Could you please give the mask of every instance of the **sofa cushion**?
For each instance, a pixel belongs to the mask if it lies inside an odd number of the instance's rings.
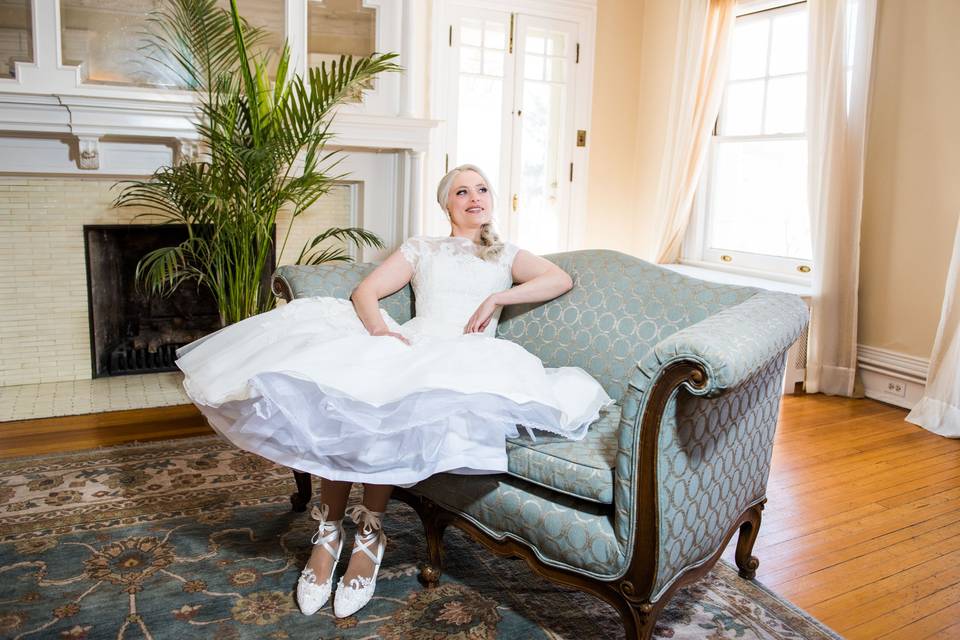
[[[535,441],[531,441],[528,436],[508,439],[507,446],[509,474],[550,489],[602,504],[612,504],[614,471],[617,448],[617,433],[621,410],[620,405],[613,405],[602,412],[599,419],[591,426],[583,440],[573,441],[560,437],[537,432]]]

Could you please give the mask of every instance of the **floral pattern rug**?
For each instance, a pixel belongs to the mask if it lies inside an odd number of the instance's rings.
[[[393,501],[384,522],[389,541],[374,600],[355,616],[337,620],[328,605],[310,618],[299,613],[293,596],[298,573],[308,555],[315,524],[306,513],[291,512],[288,497],[294,487],[291,472],[209,436],[67,454],[0,461],[0,638],[87,640],[100,639],[337,639],[383,638],[387,640],[621,638],[624,632],[614,609],[591,596],[551,584],[531,572],[521,561],[497,558],[453,528],[446,533],[447,567],[438,589],[424,590],[415,578],[426,553],[420,521],[408,506]],[[824,639],[837,637],[817,622],[758,585],[739,579],[733,569],[721,563],[708,577],[677,595],[661,616],[656,637],[678,639]]]

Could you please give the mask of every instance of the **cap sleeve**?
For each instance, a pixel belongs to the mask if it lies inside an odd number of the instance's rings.
[[[402,255],[415,270],[418,264],[421,251],[421,245],[420,238],[416,237],[411,237],[404,241],[400,246],[399,250]]]

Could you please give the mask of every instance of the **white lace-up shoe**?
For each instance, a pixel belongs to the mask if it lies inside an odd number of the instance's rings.
[[[320,510],[314,506],[311,511],[311,516],[320,523],[317,531],[311,540],[314,545],[321,545],[325,551],[331,555],[333,559],[330,574],[321,584],[312,568],[306,568],[302,571],[297,584],[297,600],[300,610],[306,615],[312,615],[324,605],[329,599],[331,594],[332,580],[343,545],[342,520],[327,521],[329,507],[324,504]],[[331,543],[337,544],[335,550]]]
[[[350,580],[349,584],[344,584],[343,577],[339,580],[334,600],[334,612],[337,618],[344,618],[352,615],[368,603],[374,595],[377,577],[385,550],[386,538],[382,532],[381,513],[372,512],[362,505],[348,508],[347,513],[358,526],[352,554],[365,553],[374,564],[373,575],[369,577],[359,576]],[[377,542],[376,552],[371,551],[370,546]]]

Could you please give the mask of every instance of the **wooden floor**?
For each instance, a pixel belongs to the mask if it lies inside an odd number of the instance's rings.
[[[941,438],[903,421],[906,411],[869,400],[854,400],[814,396],[785,396],[774,453],[767,506],[755,552],[761,561],[757,579],[850,639],[960,638],[960,441]],[[194,408],[188,406],[30,421],[0,423],[0,457],[88,448],[135,440],[139,441],[212,433]]]
[[[193,405],[176,406],[111,412],[40,419],[0,422],[0,458],[78,450],[138,441],[148,441],[200,435],[210,435],[214,433]]]
[[[903,420],[907,411],[869,400],[855,400],[815,396],[785,396],[776,441],[766,509],[755,550],[760,562],[757,579],[849,639],[884,639],[960,638],[960,446],[960,441],[941,438]]]

